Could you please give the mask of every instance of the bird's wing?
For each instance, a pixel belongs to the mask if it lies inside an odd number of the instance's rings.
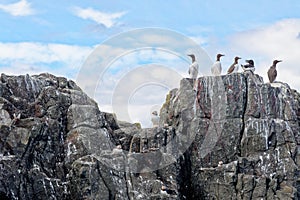
[[[235,68],[235,64],[232,64],[228,70],[227,73],[229,74],[233,72]]]
[[[218,69],[220,72],[221,74],[222,67],[221,62],[218,62],[217,65]]]
[[[244,68],[250,68],[250,65],[248,64],[242,65]]]
[[[271,67],[268,71],[268,77],[271,84],[275,79],[277,75],[277,71]]]
[[[271,68],[270,68],[267,73],[268,75],[269,80],[271,83],[271,75],[272,71],[271,73]]]
[[[272,82],[274,82],[277,76],[277,71],[278,70],[274,69],[273,74],[273,78]]]

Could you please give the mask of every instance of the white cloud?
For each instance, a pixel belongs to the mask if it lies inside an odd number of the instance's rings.
[[[206,38],[201,36],[191,36],[190,38],[196,42],[198,44],[202,46],[207,44],[207,42],[208,42]]]
[[[78,71],[88,55],[92,52],[93,48],[89,47],[79,46],[74,45],[54,44],[47,44],[28,42],[23,42],[21,43],[0,43],[0,68],[3,73],[16,74],[22,74],[27,73],[32,74],[36,74],[42,71],[48,71],[48,72],[66,76],[69,76],[68,71]]]
[[[96,23],[104,25],[106,28],[110,28],[114,26],[116,24],[116,20],[120,18],[127,13],[125,12],[109,13],[101,12],[92,8],[86,8],[86,9],[78,7],[74,7],[73,10],[74,14],[83,19],[89,19],[96,22]]]
[[[40,62],[47,63],[63,61],[65,62],[69,62],[73,60],[77,60],[87,56],[87,53],[91,53],[92,48],[73,45],[55,44],[46,44],[30,42],[23,42],[19,43],[0,43],[0,51],[2,52],[0,55],[0,60],[9,62],[11,60],[21,60],[25,62],[37,63]]]
[[[0,4],[0,9],[4,11],[5,12],[9,13],[10,15],[17,16],[26,16],[35,14],[35,12],[31,6],[31,3],[30,3],[25,0],[21,0],[21,1],[15,3],[9,4]]]
[[[110,46],[104,46],[105,51],[101,51],[89,57],[89,60],[95,57],[94,63],[87,63],[88,66],[86,70],[82,70],[77,80],[82,89],[98,102],[100,110],[108,112],[115,112],[120,120],[135,122],[140,121],[144,127],[148,127],[150,122],[149,117],[150,110],[156,105],[161,106],[164,101],[168,90],[178,87],[182,73],[187,72],[188,63],[180,57],[165,51],[160,51],[156,49],[141,49],[129,52],[125,54],[126,49],[120,49]],[[108,52],[114,56],[110,60],[117,59],[110,63],[106,66],[104,59],[109,58]],[[100,70],[102,66],[104,69]]]
[[[191,53],[195,54],[201,65],[201,70],[212,63],[207,55],[202,48],[189,38],[173,31],[167,31],[164,29],[154,29],[136,29],[109,39],[103,44],[99,45],[88,59],[78,76],[76,81],[81,87],[86,92],[98,102],[101,110],[116,112],[119,119],[133,122],[139,121],[146,127],[149,122],[149,114],[155,105],[161,106],[165,98],[167,91],[179,86],[181,78],[187,75],[187,70],[191,61],[187,54]],[[157,88],[162,88],[159,93]]]
[[[287,83],[294,88],[300,90],[300,78],[299,80],[300,72],[299,66],[300,52],[300,40],[299,36],[300,28],[300,19],[284,19],[268,26],[258,28],[236,34],[231,39],[231,46],[228,48],[242,56],[244,59],[253,58],[256,62],[256,72],[263,77],[265,82],[268,82],[267,75],[267,69],[271,66],[274,59],[283,59],[282,63],[278,64],[278,75],[277,80]]]

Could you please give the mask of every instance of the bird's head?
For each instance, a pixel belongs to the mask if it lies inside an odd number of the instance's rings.
[[[226,56],[223,54],[217,54],[217,61],[219,61],[222,56]]]
[[[192,54],[187,55],[190,56],[192,58],[192,62],[196,61],[195,60],[195,56],[196,55]]]
[[[156,116],[158,115],[157,111],[153,111],[152,114]]]
[[[245,60],[245,62],[247,62],[249,64],[254,65],[254,61],[251,59],[249,60]]]
[[[235,63],[238,63],[238,60],[242,58],[239,57],[237,55],[234,59]]]
[[[237,60],[242,59],[240,57],[236,56],[235,59],[235,61],[239,61]]]
[[[273,66],[276,66],[277,63],[282,62],[282,60],[274,60],[273,62]]]

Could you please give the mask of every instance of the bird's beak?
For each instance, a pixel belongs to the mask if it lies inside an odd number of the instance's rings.
[[[226,56],[223,54],[219,55],[222,56]]]
[[[243,59],[239,57],[238,57],[238,59]]]
[[[278,62],[282,62],[282,60],[278,60]]]

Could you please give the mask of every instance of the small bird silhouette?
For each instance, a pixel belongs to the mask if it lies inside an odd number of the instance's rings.
[[[274,59],[273,64],[269,69],[267,75],[268,73],[268,76],[270,83],[273,83],[275,80],[277,76],[277,72],[276,67],[277,63],[282,62],[282,60],[275,60]]]
[[[237,57],[234,58],[234,62],[230,67],[227,72],[229,74],[233,73],[234,72],[238,72],[239,67],[238,60],[241,59],[241,58],[237,56]]]
[[[215,63],[212,65],[211,70],[211,71],[214,76],[217,76],[221,75],[222,70],[221,61],[220,63],[220,59],[222,56],[226,56],[222,54],[217,54],[217,58]]]

